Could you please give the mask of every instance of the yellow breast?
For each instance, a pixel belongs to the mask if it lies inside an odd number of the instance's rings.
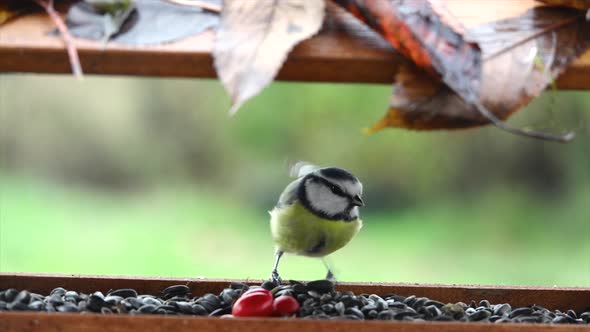
[[[305,208],[298,201],[290,206],[270,211],[271,219],[270,223],[272,236],[278,250],[285,252],[294,253],[300,255],[321,257],[329,254],[345,246],[358,232],[362,226],[362,221],[359,219],[352,221],[329,220],[321,218],[313,214]]]

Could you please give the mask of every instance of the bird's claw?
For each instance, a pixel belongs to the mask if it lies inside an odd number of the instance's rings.
[[[279,275],[277,271],[274,271],[271,273],[270,280],[277,285],[281,285],[282,281],[282,280]]]
[[[332,282],[336,282],[335,276],[334,275],[331,270],[328,270],[327,275],[326,273],[325,279],[330,281]]]

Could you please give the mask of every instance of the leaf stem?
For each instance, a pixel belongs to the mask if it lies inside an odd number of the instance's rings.
[[[575,138],[575,133],[571,131],[562,134],[546,133],[530,130],[517,128],[510,125],[498,118],[492,113],[485,108],[479,101],[474,101],[473,104],[476,108],[479,113],[483,116],[489,120],[497,127],[511,133],[518,135],[530,137],[539,139],[563,143],[567,143],[571,141]]]
[[[80,62],[77,50],[74,43],[73,39],[66,25],[61,17],[54,8],[53,4],[53,0],[34,0],[37,4],[44,8],[56,26],[60,33],[66,45],[67,50],[70,62],[72,72],[76,78],[80,79],[83,77],[83,73]]]

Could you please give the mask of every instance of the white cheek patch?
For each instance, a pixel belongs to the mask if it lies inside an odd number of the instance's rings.
[[[352,196],[354,197],[356,195],[362,196],[362,184],[359,182],[346,181],[342,183],[343,187],[344,190]]]
[[[329,188],[314,182],[309,182],[306,187],[307,198],[311,206],[316,210],[322,211],[329,215],[335,215],[346,211],[349,205],[349,200],[345,197],[335,195]]]

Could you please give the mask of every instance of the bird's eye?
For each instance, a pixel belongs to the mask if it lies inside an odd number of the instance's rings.
[[[338,187],[334,185],[331,185],[329,186],[332,192],[337,195],[342,195],[340,196],[344,195],[344,193],[341,188]]]

